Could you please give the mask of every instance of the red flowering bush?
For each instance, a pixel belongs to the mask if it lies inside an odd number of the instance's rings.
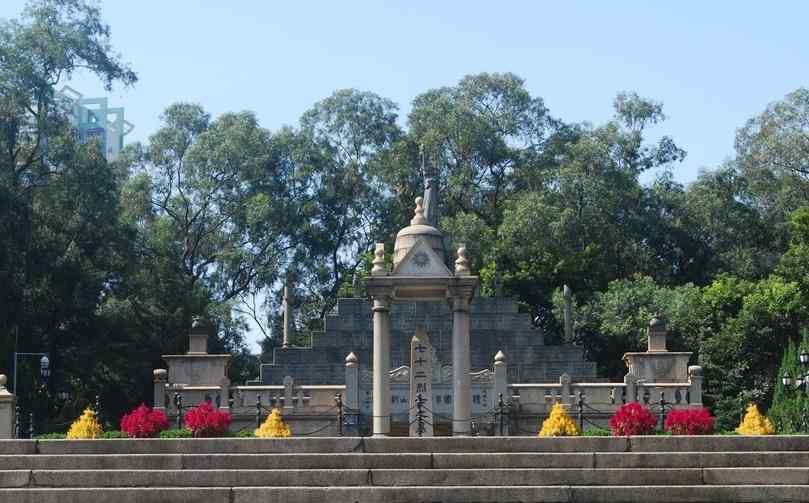
[[[224,412],[213,406],[210,401],[205,401],[186,412],[184,419],[185,427],[191,430],[194,437],[212,437],[223,436],[227,431],[231,421],[231,416],[228,412]]]
[[[129,438],[148,438],[157,436],[160,432],[169,428],[168,420],[164,412],[160,410],[154,410],[142,403],[141,405],[129,413],[124,415],[121,421],[121,429]]]
[[[714,419],[705,407],[696,408],[676,409],[669,412],[666,417],[664,425],[665,430],[675,435],[708,435],[713,433],[714,427]]]
[[[612,432],[613,436],[619,436],[642,435],[650,433],[654,430],[657,420],[648,408],[637,402],[633,402],[622,405],[609,420],[609,426]]]

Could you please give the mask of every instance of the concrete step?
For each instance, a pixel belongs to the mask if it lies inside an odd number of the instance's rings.
[[[289,486],[322,487],[351,486],[542,486],[574,485],[578,486],[601,485],[622,486],[645,485],[809,485],[809,468],[771,468],[647,469],[636,469],[430,469],[412,470],[392,469],[370,470],[99,470],[0,470],[0,488],[47,487],[62,488],[79,487],[239,487],[258,486],[281,487]]]
[[[748,486],[728,485],[706,486],[649,486],[529,486],[513,487],[469,486],[415,487],[265,487],[223,488],[169,488],[165,487],[137,488],[4,489],[0,489],[0,503],[59,503],[70,502],[95,503],[166,503],[189,503],[203,501],[207,503],[308,503],[326,501],[330,503],[390,503],[435,502],[452,503],[499,502],[618,503],[680,503],[755,502],[778,503],[805,501],[809,490],[808,485],[784,485]]]
[[[440,452],[444,453],[461,452],[471,453],[514,452],[748,452],[775,451],[809,451],[809,435],[793,436],[655,436],[625,437],[585,437],[563,438],[509,437],[360,438],[356,437],[334,437],[271,439],[226,438],[222,439],[120,439],[73,441],[59,440],[0,440],[0,455],[22,454],[147,454],[252,453],[348,453],[357,452],[380,453],[398,452],[421,453]]]
[[[733,467],[809,467],[809,452],[707,452],[601,453],[399,453],[385,454],[381,453],[293,454],[142,454],[8,455],[0,456],[0,469],[13,470],[127,469],[132,470],[157,469],[175,470],[188,469],[394,469],[531,468],[710,468]]]

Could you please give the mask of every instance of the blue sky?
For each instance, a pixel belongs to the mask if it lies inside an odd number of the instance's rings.
[[[663,102],[669,120],[652,130],[653,135],[670,134],[689,155],[674,171],[681,182],[693,181],[700,169],[714,167],[733,154],[734,131],[768,104],[800,86],[809,85],[809,43],[805,36],[808,2],[640,2],[484,2],[480,1],[410,2],[261,2],[257,1],[109,0],[100,3],[105,20],[111,25],[113,46],[138,72],[141,81],[132,89],[115,89],[110,95],[113,105],[125,106],[128,119],[137,126],[129,139],[144,140],[158,128],[160,111],[177,100],[198,102],[214,115],[228,111],[253,110],[268,129],[295,123],[307,108],[337,89],[350,87],[372,91],[398,102],[403,126],[413,98],[428,89],[457,83],[464,75],[479,72],[513,72],[523,77],[532,95],[542,97],[553,115],[567,121],[603,122],[611,116],[614,94],[627,89]],[[100,85],[85,76],[77,75],[71,85],[88,96],[103,95]],[[25,0],[1,0],[0,18],[16,17]]]
[[[809,84],[809,43],[803,34],[809,13],[809,2],[500,2],[308,2],[107,0],[100,3],[105,20],[111,25],[113,46],[136,70],[141,80],[134,88],[113,90],[111,100],[126,107],[127,118],[137,126],[130,139],[144,140],[159,127],[159,115],[166,106],[178,100],[198,102],[213,114],[247,109],[255,111],[264,126],[273,129],[295,122],[310,105],[339,88],[353,87],[376,92],[399,103],[403,125],[413,97],[430,88],[454,84],[466,74],[484,71],[511,71],[525,78],[532,95],[543,97],[552,114],[564,120],[602,122],[610,117],[612,99],[619,90],[632,90],[663,102],[669,120],[652,132],[671,135],[688,153],[686,161],[675,169],[676,179],[686,182],[695,178],[700,168],[716,166],[733,153],[733,133],[744,121],[795,88]],[[103,94],[99,85],[84,76],[77,76],[71,85],[88,96]],[[24,0],[0,1],[0,18],[16,17],[24,5]]]

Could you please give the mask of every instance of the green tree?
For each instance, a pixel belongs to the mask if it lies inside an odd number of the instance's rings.
[[[98,77],[109,90],[114,82],[129,86],[136,81],[135,73],[112,52],[109,42],[109,27],[101,21],[99,10],[79,0],[43,0],[30,2],[20,18],[0,25],[0,279],[3,283],[0,305],[0,358],[10,366],[12,351],[50,351],[55,373],[51,382],[52,388],[78,382],[77,366],[89,368],[85,353],[97,348],[95,308],[108,285],[117,280],[122,258],[117,246],[123,237],[114,224],[117,220],[117,175],[110,171],[96,144],[78,145],[74,139],[68,118],[57,100],[55,87],[80,69]]]

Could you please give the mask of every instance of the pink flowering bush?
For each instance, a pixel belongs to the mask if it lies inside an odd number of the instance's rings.
[[[129,438],[147,438],[156,437],[160,432],[169,428],[168,420],[164,412],[160,410],[154,410],[142,403],[141,405],[129,413],[124,415],[121,421],[121,429]]]
[[[668,432],[675,435],[708,435],[713,433],[714,429],[714,419],[706,408],[702,407],[696,408],[676,409],[669,412],[665,420],[664,429]]]
[[[184,419],[185,427],[192,431],[193,437],[216,437],[223,436],[227,431],[231,421],[231,416],[228,412],[224,412],[213,406],[210,401],[205,401],[186,412]]]
[[[609,421],[609,426],[614,436],[644,435],[652,432],[657,424],[657,419],[648,408],[637,402],[632,402],[623,405],[616,411]]]

